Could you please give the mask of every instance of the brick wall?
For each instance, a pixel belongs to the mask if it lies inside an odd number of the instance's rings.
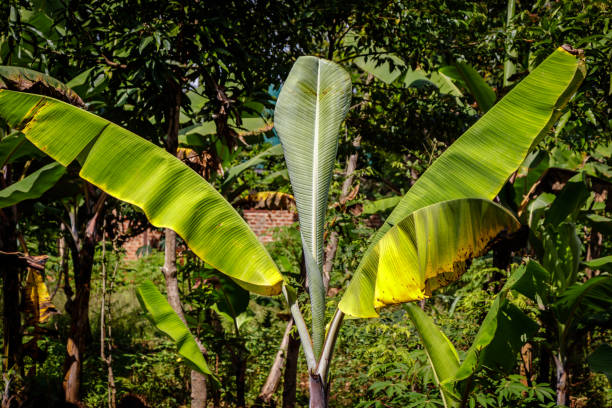
[[[138,258],[137,253],[138,249],[144,246],[149,246],[153,249],[158,247],[159,242],[162,236],[162,231],[150,229],[147,229],[142,233],[125,241],[122,248],[126,250],[124,260],[129,261],[135,260]]]
[[[294,211],[282,210],[250,209],[245,209],[243,212],[243,216],[250,227],[263,243],[268,243],[273,241],[273,234],[274,228],[290,225],[297,221],[297,215]]]

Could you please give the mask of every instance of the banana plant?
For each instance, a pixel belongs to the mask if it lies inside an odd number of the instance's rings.
[[[32,143],[64,166],[79,162],[80,176],[112,195],[142,208],[153,224],[174,229],[198,256],[246,289],[262,295],[275,295],[282,291],[287,299],[303,346],[310,378],[310,407],[326,407],[329,393],[328,372],[336,338],[345,315],[352,318],[376,317],[379,307],[424,299],[465,272],[465,261],[488,251],[492,242],[516,230],[520,225],[510,212],[492,201],[511,173],[517,169],[529,151],[557,120],[560,111],[577,89],[584,75],[584,62],[578,52],[566,47],[557,50],[448,149],[421,177],[403,198],[374,237],[326,330],[325,299],[321,271],[323,259],[323,230],[328,193],[337,147],[339,129],[350,104],[351,84],[349,75],[338,64],[314,57],[301,57],[295,63],[278,98],[274,119],[286,160],[298,211],[311,302],[312,330],[307,327],[293,289],[285,284],[278,268],[239,215],[209,184],[174,157],[134,134],[97,116],[48,97],[6,90],[0,91],[0,114],[11,126],[21,130]]]

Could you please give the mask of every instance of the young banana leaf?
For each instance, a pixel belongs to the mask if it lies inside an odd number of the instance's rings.
[[[299,57],[294,65],[283,86],[275,108],[275,126],[282,145],[298,212],[311,300],[314,350],[317,355],[322,348],[325,331],[325,294],[322,278],[323,252],[323,230],[329,190],[337,149],[339,128],[349,108],[351,95],[351,80],[347,72],[335,63],[314,57]]]

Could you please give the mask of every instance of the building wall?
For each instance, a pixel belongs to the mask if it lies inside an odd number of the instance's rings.
[[[290,225],[297,221],[297,213],[291,211],[283,210],[248,209],[244,209],[243,215],[248,224],[258,237],[262,243],[268,243],[273,241],[273,234],[274,228]]]

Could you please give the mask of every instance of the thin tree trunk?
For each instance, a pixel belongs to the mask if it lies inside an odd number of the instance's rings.
[[[165,232],[165,255],[163,271],[165,278],[168,302],[184,323],[187,324],[180,299],[176,262],[176,232],[166,227]],[[174,95],[174,104],[167,112],[168,123],[166,143],[166,148],[168,152],[175,156],[177,155],[178,141],[179,121],[182,93],[180,84],[170,83],[170,87],[173,91]],[[192,370],[191,375],[191,408],[205,408],[207,399],[206,377],[197,371]],[[197,341],[201,351],[205,354],[205,349],[199,341]]]
[[[296,403],[296,393],[297,389],[296,385],[298,364],[299,351],[301,342],[297,334],[293,332],[289,337],[285,367],[283,379],[282,408],[294,408]]]
[[[89,319],[89,304],[91,289],[91,277],[98,232],[101,221],[100,215],[107,195],[103,192],[94,206],[92,218],[88,221],[83,239],[79,240],[73,234],[73,243],[72,247],[76,293],[73,301],[67,300],[67,309],[71,318],[71,325],[67,345],[67,357],[65,361],[63,386],[66,402],[75,403],[79,401],[82,365],[87,345],[91,339],[91,335]],[[72,229],[76,228],[75,222]]]
[[[560,354],[558,355],[553,355],[553,359],[555,363],[556,373],[556,383],[557,405],[567,405],[568,401],[569,381],[568,375],[569,375],[563,356]]]
[[[233,356],[233,363],[235,375],[236,385],[236,408],[246,408],[245,392],[246,372],[247,362],[245,356],[245,351],[241,343],[236,347],[236,351]]]
[[[285,364],[293,325],[293,319],[290,319],[287,324],[280,346],[266,381],[262,388],[258,398],[258,400],[265,404],[269,404],[280,383],[282,376],[282,369]]]
[[[74,403],[79,402],[79,397],[83,357],[85,353],[89,337],[91,337],[88,314],[91,286],[91,276],[93,265],[93,258],[95,247],[95,242],[84,242],[83,247],[78,254],[78,266],[75,271],[76,294],[71,309],[71,326],[67,344],[67,348],[68,356],[66,360],[64,382],[65,397],[67,402]]]
[[[110,321],[111,317],[112,292],[114,280],[116,276],[116,272],[118,267],[118,262],[116,261],[112,277],[110,281],[110,286],[107,292],[106,250],[106,244],[104,232],[103,231],[102,250],[102,295],[100,313],[100,356],[107,366],[107,375],[108,383],[107,387],[108,395],[108,404],[109,408],[116,408],[116,389],[112,367],[112,346],[111,348],[112,336],[111,325],[106,326],[106,320]]]

